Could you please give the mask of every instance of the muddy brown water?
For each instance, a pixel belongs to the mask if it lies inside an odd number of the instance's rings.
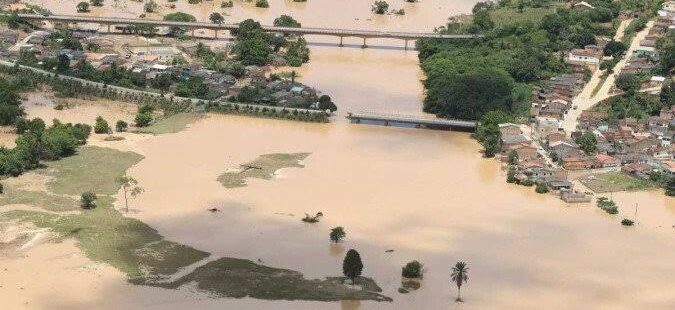
[[[133,216],[143,220],[169,239],[218,255],[246,258],[273,266],[297,270],[312,278],[341,274],[341,261],[348,248],[358,249],[365,263],[364,274],[374,278],[394,303],[350,302],[333,303],[212,298],[187,288],[176,291],[127,285],[116,270],[102,265],[83,273],[81,266],[90,266],[70,244],[50,246],[51,252],[36,247],[35,254],[19,261],[0,262],[9,266],[0,294],[14,308],[102,309],[131,308],[172,309],[365,309],[671,309],[675,307],[675,202],[659,192],[613,193],[613,197],[619,204],[621,214],[611,217],[592,205],[567,205],[550,195],[538,195],[530,188],[507,184],[497,162],[479,157],[480,146],[465,133],[354,125],[341,121],[325,125],[213,115],[179,133],[121,142],[144,154],[145,159],[129,171],[147,191],[132,202]],[[385,49],[338,48],[312,45],[312,62],[301,69],[303,81],[332,95],[343,108],[420,113],[421,77],[414,52]],[[247,7],[236,1],[234,11],[269,22],[282,12],[298,13],[296,18],[309,26],[344,25],[367,14],[370,1],[338,1],[310,0],[306,4],[271,0],[271,12]],[[311,152],[303,168],[282,169],[272,181],[249,180],[247,188],[225,189],[215,179],[225,170],[250,161],[265,153]],[[418,27],[425,30],[443,22],[448,15],[469,11],[473,1],[424,1],[416,4],[421,10],[403,17],[387,16],[355,24],[365,27]],[[402,265],[414,258],[424,263],[426,272],[420,290],[404,295],[397,293]],[[460,259],[470,264],[469,282],[462,289],[466,304],[453,303],[456,291],[449,278],[451,266]],[[334,226],[344,226],[348,237],[338,246],[329,243],[328,232]],[[316,225],[301,223],[302,215],[321,211],[326,216]],[[632,218],[638,202],[638,225],[630,228],[620,226],[621,218]],[[215,206],[224,212],[212,213],[205,210]],[[23,270],[31,270],[30,277],[22,274]],[[43,280],[64,285],[47,285]]]

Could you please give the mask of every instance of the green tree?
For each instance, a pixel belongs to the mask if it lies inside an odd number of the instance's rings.
[[[140,112],[136,114],[135,119],[135,126],[138,127],[145,127],[149,126],[153,119],[153,118],[151,113],[142,113]]]
[[[24,109],[21,105],[21,103],[19,95],[13,87],[4,79],[0,79],[0,125],[5,126],[12,125],[19,119],[25,115]]]
[[[389,7],[389,4],[385,1],[375,1],[370,10],[376,14],[380,14],[380,15],[384,14],[388,11]]]
[[[93,6],[99,6],[97,7],[103,6],[103,2],[105,1],[102,0],[90,0],[90,4]]]
[[[544,194],[549,192],[549,188],[546,183],[542,182],[538,182],[535,188],[535,192],[540,194]]]
[[[128,125],[128,123],[122,120],[118,120],[116,123],[115,127],[117,132],[123,132],[127,131]]]
[[[220,13],[214,12],[215,13],[211,13],[209,19],[212,23],[217,24],[221,24],[224,22],[224,18]]]
[[[274,19],[273,24],[274,26],[279,27],[290,27],[297,28],[301,27],[301,24],[296,20],[292,17],[288,15],[282,15]]]
[[[204,82],[202,78],[198,77],[192,77],[178,83],[174,92],[176,96],[192,98],[199,98],[203,99],[207,96],[209,91],[208,86]]]
[[[346,235],[346,233],[343,227],[335,227],[331,229],[329,236],[331,241],[335,242],[336,243],[340,242]]]
[[[174,12],[176,13],[172,13],[165,15],[163,19],[166,21],[187,22],[196,22],[196,18],[193,15],[182,12]],[[174,35],[180,35],[185,33],[187,29],[180,27],[171,27],[171,33]]]
[[[174,75],[170,73],[163,73],[158,75],[153,79],[150,82],[151,87],[158,89],[162,94],[166,93],[174,83],[176,79]]]
[[[415,260],[409,262],[403,267],[402,268],[402,277],[409,278],[421,278],[423,274],[423,266],[419,261]]]
[[[334,112],[337,110],[337,106],[333,103],[331,98],[327,95],[323,95],[319,97],[319,101],[318,108],[321,110],[331,110],[329,111]]]
[[[89,3],[85,2],[79,2],[76,6],[77,12],[83,13],[88,12],[89,12]]]
[[[136,185],[139,183],[134,178],[127,176],[121,176],[116,179],[116,181],[122,188],[124,194],[125,204],[125,212],[129,212],[129,207],[128,202],[129,198],[134,198],[138,195],[142,193],[144,189]]]
[[[490,12],[487,10],[482,10],[477,12],[477,13],[473,15],[473,25],[475,25],[479,30],[483,31],[487,31],[492,29],[496,26],[490,15]]]
[[[80,205],[83,209],[92,209],[96,207],[96,203],[97,197],[95,193],[90,191],[88,191],[81,194]]]
[[[623,73],[616,76],[615,83],[618,88],[625,92],[626,96],[631,96],[635,95],[638,90],[639,90],[641,85],[641,81],[640,77],[635,74],[627,73]]]
[[[62,73],[66,72],[70,70],[70,58],[65,54],[60,54],[58,57],[57,71],[61,73]]]
[[[512,165],[514,165],[518,164],[519,159],[518,154],[516,151],[510,151],[508,154],[508,163]]]
[[[343,273],[347,278],[351,279],[353,285],[355,283],[355,279],[361,275],[363,268],[363,264],[359,253],[355,249],[350,249],[346,254],[345,258],[343,262]]]
[[[603,50],[603,54],[606,56],[620,57],[628,48],[625,43],[617,41],[611,40],[611,41],[607,43]]]
[[[468,272],[469,268],[465,262],[457,262],[452,269],[451,274],[451,279],[458,288],[458,294],[456,300],[458,302],[463,302],[461,295],[461,286],[468,281]]]
[[[256,0],[255,5],[256,7],[263,8],[268,8],[269,6],[269,4],[267,0]]]
[[[94,127],[94,132],[97,134],[104,134],[112,132],[107,122],[103,117],[99,116],[96,119]]]
[[[591,155],[595,153],[597,149],[597,140],[595,136],[592,132],[584,132],[583,134],[575,139],[575,142],[579,145],[580,149],[586,153],[587,155]]]
[[[270,60],[272,49],[266,40],[261,37],[253,37],[240,40],[236,43],[233,49],[237,55],[237,59],[245,65],[265,65]]]

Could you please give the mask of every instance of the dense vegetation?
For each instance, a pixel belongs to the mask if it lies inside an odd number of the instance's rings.
[[[517,116],[524,115],[529,106],[530,85],[537,85],[543,80],[568,70],[560,56],[555,53],[595,43],[595,35],[613,36],[614,29],[606,24],[619,14],[618,4],[607,0],[590,1],[597,8],[583,11],[561,8],[555,1],[542,0],[533,2],[513,1],[501,1],[497,4],[489,3],[479,3],[474,8],[472,21],[454,20],[438,31],[442,33],[473,33],[485,35],[483,39],[466,41],[452,40],[445,41],[430,39],[418,41],[419,56],[427,78],[424,84],[427,90],[424,110],[445,117],[468,119],[480,119],[486,112],[498,110]],[[542,8],[552,10],[547,14],[536,14],[528,15],[528,11],[542,12]],[[495,17],[504,18],[508,12],[513,18],[495,21]]]
[[[270,63],[274,57],[273,53],[285,48],[285,59],[289,66],[299,66],[308,61],[310,52],[306,42],[302,37],[290,37],[271,34],[264,31],[259,23],[251,19],[240,22],[238,30],[234,32],[237,38],[237,42],[233,49],[239,61],[245,65],[265,65]],[[299,27],[299,23],[291,17],[286,15],[282,15],[274,21],[275,25],[286,27]]]

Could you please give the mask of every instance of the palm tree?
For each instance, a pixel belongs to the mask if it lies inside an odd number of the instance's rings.
[[[451,278],[453,282],[457,285],[458,291],[458,295],[455,302],[463,302],[461,298],[461,285],[467,282],[468,278],[468,272],[469,268],[467,266],[465,262],[457,262],[452,269]]]

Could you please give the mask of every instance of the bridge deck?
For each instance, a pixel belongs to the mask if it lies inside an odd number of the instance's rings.
[[[18,14],[19,17],[29,20],[34,20],[67,23],[95,23],[108,25],[121,24],[140,24],[171,27],[185,27],[201,29],[220,30],[233,30],[238,29],[238,24],[231,23],[223,24],[216,24],[205,22],[183,22],[143,19],[84,16],[54,15]],[[397,39],[412,40],[424,38],[451,39],[474,39],[482,37],[481,35],[452,35],[433,33],[403,32],[360,30],[304,27],[300,28],[267,26],[262,26],[264,30],[272,32],[280,32],[289,34],[312,35],[326,35],[344,37],[383,38],[392,38]]]
[[[409,124],[434,128],[450,129],[454,128],[469,129],[475,129],[478,123],[474,121],[443,119],[426,119],[409,115],[388,114],[369,112],[349,112],[346,118],[350,119],[353,122],[368,121],[383,122],[386,124],[392,123]]]

